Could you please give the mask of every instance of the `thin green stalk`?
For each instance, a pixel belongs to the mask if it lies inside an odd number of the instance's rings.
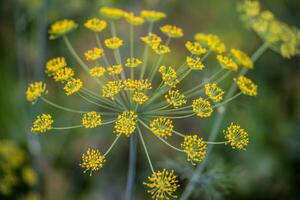
[[[130,54],[131,62],[134,57],[134,26],[132,25],[130,25]],[[133,67],[130,67],[130,75],[131,79],[134,79],[134,71]]]
[[[106,157],[115,145],[118,140],[119,139],[121,135],[118,135],[108,149],[104,154],[103,156]]]
[[[82,114],[88,112],[86,111],[81,111],[73,109],[67,108],[65,107],[52,102],[52,101],[49,100],[43,97],[41,97],[42,100],[48,104],[59,109],[70,112],[75,113],[77,113]]]
[[[145,70],[146,72],[146,67],[148,59],[149,47],[146,43],[145,46],[143,55],[143,59],[142,63],[143,61],[141,68],[140,79],[142,80],[144,78]],[[151,31],[152,32],[153,27],[153,23],[152,21],[149,25],[148,31],[148,35]]]
[[[73,125],[75,126],[63,127],[52,127],[53,130],[65,130],[72,129],[81,128],[84,126],[82,125]]]
[[[227,141],[213,142],[207,141],[203,141],[207,144],[217,144],[215,145],[220,144],[226,144],[229,142]]]
[[[129,158],[128,168],[127,183],[126,187],[125,200],[132,200],[134,195],[134,185],[136,174],[136,162],[137,146],[136,135],[134,134],[132,134],[130,138]]]
[[[238,93],[230,98],[229,98],[222,102],[214,105],[213,108],[218,107],[225,105],[225,104],[230,102],[238,97],[243,93],[241,92]]]
[[[95,32],[96,42],[99,48],[103,49],[99,35],[99,33]],[[111,65],[110,64],[106,55],[105,53],[103,56],[103,58],[107,67]]]

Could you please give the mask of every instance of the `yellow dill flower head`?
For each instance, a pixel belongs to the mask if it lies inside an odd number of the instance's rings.
[[[212,101],[216,102],[220,102],[223,98],[225,92],[214,83],[208,83],[206,84],[205,85],[205,93]]]
[[[164,117],[160,117],[155,119],[151,122],[150,127],[151,131],[157,136],[165,139],[173,135],[173,128],[174,128],[172,120],[168,119]]]
[[[216,52],[220,54],[225,52],[226,51],[226,47],[225,45],[217,35],[210,34],[196,33],[195,36],[195,40],[199,42],[205,46],[206,47],[210,48],[211,50]]]
[[[231,125],[225,130],[223,130],[224,136],[225,134],[225,139],[229,141],[228,142],[232,147],[234,149],[245,150],[249,142],[248,133],[238,125],[231,123]]]
[[[104,67],[95,67],[91,68],[89,72],[92,77],[101,77],[105,74],[106,70]]]
[[[74,72],[73,69],[69,68],[70,67],[67,67],[57,70],[53,77],[54,80],[58,82],[63,82],[68,80],[74,76]]]
[[[93,31],[98,32],[102,32],[107,26],[107,22],[103,20],[101,20],[97,18],[94,18],[87,20],[84,25],[87,28]]]
[[[134,111],[124,111],[123,113],[119,115],[114,127],[114,132],[118,134],[122,134],[128,137],[132,134],[133,134],[136,128],[138,117]]]
[[[106,47],[110,49],[116,49],[123,45],[123,40],[122,40],[117,37],[111,37],[113,38],[106,39],[104,42]]]
[[[183,36],[183,32],[182,29],[176,26],[170,25],[165,25],[159,28],[161,29],[159,30],[163,31],[161,32],[171,38],[181,38]]]
[[[157,35],[153,33],[148,33],[148,35],[143,37],[141,37],[141,40],[145,43],[151,47],[156,46],[160,44],[162,40],[161,37],[160,37]]]
[[[72,78],[68,80],[65,85],[64,88],[65,91],[68,96],[73,94],[77,92],[82,88],[83,84],[81,80],[76,78]]]
[[[169,47],[165,45],[160,44],[156,44],[151,46],[153,50],[156,54],[161,55],[168,53],[171,51]]]
[[[114,65],[107,68],[107,70],[108,74],[112,76],[112,75],[116,75],[121,74],[121,73],[123,70],[121,65]]]
[[[86,128],[94,128],[101,125],[102,124],[101,115],[94,111],[86,113],[85,113],[82,118],[82,125]]]
[[[104,97],[111,98],[113,100],[115,99],[115,95],[117,95],[121,90],[124,86],[123,87],[122,81],[118,80],[116,81],[110,81],[103,86],[102,89],[102,96]]]
[[[176,71],[175,71],[173,67],[169,66],[170,67],[162,66],[159,69],[159,71],[162,75],[162,79],[164,83],[164,84],[170,87],[174,87],[180,82],[178,78],[177,77]]]
[[[23,168],[22,167],[21,174],[22,174],[22,178],[27,185],[32,186],[36,185],[38,181],[38,176],[36,172],[35,173],[34,169],[28,166],[27,166]]]
[[[221,66],[224,68],[234,71],[238,71],[238,66],[230,57],[222,55],[217,55],[217,59]]]
[[[205,54],[207,51],[207,49],[201,46],[202,45],[198,42],[193,42],[187,41],[185,45],[185,46],[191,54],[200,55]]]
[[[42,96],[47,94],[48,92],[48,90],[46,88],[46,84],[42,82],[37,82],[33,83],[29,84],[29,85],[26,91],[26,99],[31,102],[34,103],[38,100],[38,98]]]
[[[195,135],[189,135],[184,137],[184,140],[181,146],[186,154],[187,154],[187,160],[193,164],[191,165],[195,165],[200,162],[205,158],[207,145],[205,143],[202,138],[198,137],[195,133]]]
[[[124,15],[125,20],[132,25],[136,26],[139,25],[143,24],[144,23],[144,19],[141,17],[133,15],[135,14],[131,12],[127,13],[127,11]]]
[[[34,133],[43,133],[52,129],[52,125],[54,121],[53,120],[51,115],[49,114],[43,114],[38,116],[37,116],[34,122],[33,123],[31,130]]]
[[[166,93],[165,97],[166,101],[175,108],[181,107],[183,105],[187,103],[187,100],[185,96],[178,91],[180,90],[169,90],[167,95]]]
[[[85,172],[90,171],[90,177],[92,174],[92,172],[97,171],[102,168],[106,160],[103,154],[102,156],[100,152],[98,149],[92,149],[88,148],[88,150],[84,153],[82,154],[81,163],[78,165],[84,169],[84,173],[87,173]]]
[[[51,59],[47,62],[46,67],[46,73],[50,76],[51,76],[57,72],[59,70],[67,66],[67,65],[66,61],[64,57],[57,57],[52,59]]]
[[[148,178],[149,183],[142,183],[145,185],[149,188],[148,192],[152,197],[152,199],[159,200],[167,200],[177,198],[176,194],[175,196],[174,194],[179,186],[177,176],[175,175],[173,169],[172,171],[168,171],[165,169],[161,170],[163,171],[152,172],[154,173],[150,176]]]
[[[149,97],[145,94],[142,92],[135,91],[132,97],[132,100],[140,105],[141,105],[149,99]]]
[[[146,21],[151,22],[153,22],[158,21],[166,17],[166,14],[162,12],[150,10],[143,10],[141,11],[141,15]]]
[[[125,65],[127,67],[134,68],[140,65],[141,63],[142,65],[142,61],[140,59],[136,58],[128,58]]]
[[[99,48],[93,48],[93,49],[86,51],[84,54],[87,61],[94,61],[100,58],[104,55],[104,50]]]
[[[257,85],[252,82],[252,80],[244,76],[240,76],[236,79],[234,79],[234,80],[243,94],[251,96],[256,96],[257,94]]]
[[[232,48],[230,51],[236,62],[241,65],[249,69],[252,69],[253,67],[253,63],[251,59],[247,54],[240,50]]]
[[[148,79],[142,80],[131,79],[127,79],[123,81],[124,89],[125,90],[133,91],[135,90],[139,90],[139,91],[152,89],[152,86]]]
[[[187,56],[186,58],[186,62],[189,68],[193,70],[203,70],[205,67],[203,63],[201,61],[200,57],[194,57],[194,58],[190,56]]]
[[[193,100],[192,104],[192,108],[194,112],[195,112],[198,117],[205,118],[210,117],[213,111],[213,109],[210,102],[209,101],[202,98],[198,98],[198,99]]]
[[[67,19],[65,19],[56,22],[52,24],[48,32],[50,35],[50,39],[55,39],[61,36],[66,34],[71,31],[77,28],[78,26],[78,25],[75,21]]]
[[[244,1],[242,5],[240,5],[239,9],[245,10],[244,11],[247,16],[253,17],[259,15],[260,11],[260,2],[256,0],[248,0]]]
[[[125,12],[123,10],[116,8],[106,7],[102,7],[99,11],[101,15],[102,15],[107,18],[112,20],[116,20],[121,18],[123,17]]]

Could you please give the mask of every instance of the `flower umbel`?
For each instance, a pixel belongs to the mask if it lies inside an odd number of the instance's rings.
[[[213,109],[210,102],[209,101],[202,98],[200,98],[195,100],[194,100],[192,104],[193,111],[195,112],[198,117],[205,118],[210,117],[213,111]]]
[[[229,143],[232,147],[233,149],[244,150],[246,150],[245,149],[249,142],[248,133],[238,125],[231,123],[231,125],[225,130],[223,132],[225,135],[225,139],[227,139]]]
[[[122,134],[128,137],[132,134],[133,134],[136,128],[137,122],[138,117],[134,111],[124,111],[123,113],[119,115],[114,127],[114,132],[118,134]]]
[[[94,128],[101,125],[102,124],[101,115],[94,111],[93,112],[89,112],[84,114],[82,118],[82,125],[86,128]]]
[[[36,83],[31,83],[28,87],[26,93],[26,99],[31,102],[34,103],[38,100],[38,98],[48,93],[48,90],[46,88],[46,84],[42,82],[34,82]]]
[[[51,25],[49,32],[50,36],[50,39],[55,39],[77,28],[78,26],[79,25],[72,20],[66,19],[63,20],[59,21],[58,21]]]
[[[234,79],[236,83],[240,89],[243,94],[251,96],[256,96],[257,94],[257,85],[256,85],[248,78],[244,76],[241,76],[236,79]]]
[[[186,154],[187,154],[188,160],[189,161],[194,165],[195,165],[203,160],[206,154],[206,145],[202,138],[199,138],[196,134],[194,135],[189,135],[184,137],[184,140],[181,146]]]
[[[31,130],[34,133],[43,133],[52,129],[52,125],[54,121],[53,120],[51,115],[47,114],[43,114],[38,116],[37,116],[34,122],[33,123]]]
[[[165,139],[171,136],[172,136],[173,132],[173,128],[174,128],[172,120],[168,119],[164,117],[160,117],[155,119],[151,122],[150,127],[151,131],[157,136]]]
[[[106,161],[104,156],[96,149],[92,149],[88,148],[89,149],[85,152],[87,153],[83,153],[82,158],[82,160],[80,164],[79,163],[80,167],[84,168],[84,172],[85,174],[88,170],[90,173],[90,177],[92,174],[92,172],[97,171],[102,168],[104,164]]]

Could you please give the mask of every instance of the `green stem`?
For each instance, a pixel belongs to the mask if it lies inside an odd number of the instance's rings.
[[[134,195],[134,185],[136,174],[136,162],[137,146],[136,135],[134,134],[132,134],[130,138],[129,158],[128,168],[127,183],[126,187],[125,200],[132,200]]]
[[[145,43],[145,47],[144,49],[142,65],[141,70],[140,77],[141,81],[144,77],[145,71],[146,71],[146,67],[148,59],[149,46],[146,44]],[[148,31],[148,35],[151,31],[152,32],[153,27],[153,23],[152,21],[149,25]]]
[[[103,157],[107,156],[112,149],[113,148],[120,137],[122,135],[118,135],[113,142],[106,152],[105,152],[103,156],[105,156]]]
[[[41,97],[42,100],[48,104],[59,109],[70,112],[75,113],[77,113],[82,114],[88,112],[86,111],[81,111],[68,108],[65,107],[57,104],[43,97]]]
[[[72,129],[81,128],[84,126],[82,125],[73,125],[75,126],[63,127],[52,127],[53,130],[63,130]]]
[[[102,45],[100,40],[99,33],[95,32],[96,42],[99,48],[103,49]],[[107,67],[111,65],[110,64],[105,53],[104,52],[103,58]]]

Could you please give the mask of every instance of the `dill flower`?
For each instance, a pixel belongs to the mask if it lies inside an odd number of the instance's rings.
[[[144,19],[142,17],[136,16],[131,12],[129,13],[126,12],[124,15],[125,20],[132,25],[136,26],[139,25],[143,24],[144,23]]]
[[[142,65],[142,61],[140,59],[136,58],[128,58],[125,65],[127,67],[134,68],[140,65],[141,63]]]
[[[128,137],[132,134],[133,134],[136,128],[137,122],[138,117],[134,111],[124,111],[123,113],[119,115],[114,127],[114,132],[118,134],[122,134]]]
[[[203,63],[201,61],[200,57],[196,57],[194,58],[190,56],[187,56],[186,58],[186,62],[189,68],[193,70],[203,70],[205,67]]]
[[[132,100],[140,105],[147,101],[149,98],[147,95],[142,92],[135,91],[132,97]]]
[[[86,113],[85,113],[82,118],[82,125],[86,128],[94,128],[101,125],[102,124],[101,115],[94,111]]]
[[[172,38],[179,38],[183,36],[183,32],[182,29],[176,26],[170,25],[165,25],[161,27],[160,28],[160,29],[162,32],[163,33],[169,37]]]
[[[232,147],[234,149],[245,150],[245,149],[249,142],[248,133],[238,125],[231,123],[229,127],[228,126],[226,130],[223,130],[224,136],[225,134],[225,139],[229,141],[228,142]]]
[[[102,32],[107,26],[107,22],[103,20],[101,20],[97,18],[93,18],[88,20],[87,20],[84,25],[87,28],[95,32]]]
[[[65,91],[68,96],[73,94],[77,92],[82,88],[83,84],[81,80],[76,78],[72,78],[68,80],[65,85],[64,88]]]
[[[160,37],[157,35],[153,33],[148,33],[148,35],[140,38],[142,41],[151,47],[156,46],[160,44],[162,40],[161,37]]]
[[[208,83],[206,84],[205,85],[205,93],[212,101],[216,102],[220,102],[223,98],[225,92],[214,83],[210,84],[212,83]]]
[[[139,90],[139,91],[152,89],[152,86],[148,79],[142,80],[131,79],[127,79],[123,81],[124,89],[125,90],[133,91],[135,90]]]
[[[123,45],[123,40],[122,40],[117,37],[111,37],[113,38],[106,39],[104,42],[106,47],[112,49],[116,49]]]
[[[102,155],[98,149],[92,149],[88,148],[88,150],[84,153],[82,154],[81,163],[78,165],[83,168],[84,168],[84,173],[87,173],[85,172],[90,171],[90,177],[92,174],[92,172],[97,171],[102,168],[104,164],[106,161],[105,157]]]
[[[193,100],[192,104],[192,108],[194,112],[195,112],[197,116],[203,118],[210,117],[213,111],[213,109],[210,102],[209,101],[202,98],[198,98],[198,99]]]
[[[187,41],[185,45],[185,46],[191,54],[200,55],[205,54],[207,52],[206,48],[202,47],[200,43],[198,42],[193,42]]]
[[[49,114],[43,114],[38,116],[37,116],[34,122],[33,123],[31,130],[34,133],[43,133],[52,129],[52,125],[54,121],[53,120],[51,115]]]
[[[27,166],[23,168],[21,172],[22,176],[22,178],[27,185],[32,186],[36,185],[36,184],[38,181],[38,176],[37,174],[31,167]]]
[[[157,136],[165,139],[171,136],[172,136],[173,132],[173,128],[174,128],[172,120],[168,119],[164,117],[160,117],[155,119],[151,122],[150,127],[151,131]]]
[[[38,100],[38,98],[42,96],[47,94],[48,92],[48,90],[46,88],[46,84],[42,82],[37,82],[33,83],[29,84],[29,85],[26,91],[26,99],[31,102],[34,103]]]
[[[57,70],[53,77],[54,80],[58,82],[62,82],[66,81],[74,76],[74,72],[73,69],[69,68],[70,67],[67,67]]]
[[[49,28],[50,39],[55,39],[77,28],[78,26],[78,24],[72,20],[68,19],[63,19],[65,20],[58,21],[51,25],[50,30]]]
[[[238,65],[230,58],[226,56],[222,55],[217,55],[217,59],[220,64],[222,67],[233,71],[237,71],[238,69]]]
[[[226,51],[226,47],[225,45],[217,35],[209,34],[198,33],[196,34],[195,35],[195,40],[199,42],[207,47],[213,51],[220,54],[225,52]]]
[[[232,48],[230,51],[234,58],[237,63],[249,69],[252,69],[253,67],[253,63],[251,59],[247,54],[240,50]]]
[[[102,7],[99,11],[101,15],[102,15],[107,18],[112,20],[116,20],[122,18],[124,15],[124,11],[120,9],[116,8],[104,7]]]
[[[257,94],[257,85],[256,85],[248,78],[244,76],[241,76],[236,79],[234,79],[234,80],[243,94],[251,96],[256,96]]]
[[[51,59],[47,62],[46,67],[46,73],[50,76],[54,74],[59,70],[67,66],[67,65],[66,61],[64,57],[58,57]]]
[[[152,172],[154,173],[150,176],[148,178],[149,183],[144,183],[144,185],[145,185],[149,188],[148,193],[150,193],[152,197],[152,199],[159,200],[168,200],[173,199],[178,197],[174,194],[179,186],[177,176],[175,175],[173,170],[169,171],[165,169],[161,170],[163,171]]]
[[[166,101],[175,108],[181,107],[183,105],[187,103],[187,100],[185,96],[178,91],[180,90],[169,90],[167,95],[166,93],[165,97]]]
[[[189,135],[184,137],[184,140],[181,146],[186,154],[187,154],[187,160],[193,164],[191,165],[195,165],[203,160],[206,154],[206,150],[207,146],[203,140],[204,139],[200,138],[195,134],[196,135]]]
[[[95,67],[91,68],[89,72],[92,77],[101,77],[105,74],[106,70],[104,67]]]
[[[87,61],[94,61],[100,58],[104,55],[104,53],[103,49],[97,48],[93,48],[93,49],[86,51],[84,54]]]
[[[170,67],[162,66],[159,69],[159,71],[162,75],[162,79],[164,82],[164,84],[169,86],[170,87],[175,87],[179,82],[179,78],[178,80],[176,72],[173,67],[169,66]]]
[[[124,86],[123,87],[122,81],[118,80],[119,81],[110,81],[104,85],[103,84],[102,91],[102,96],[104,97],[111,98],[113,100],[115,99],[115,95],[117,95],[121,90]]]
[[[165,45],[159,44],[155,45],[152,45],[152,48],[155,53],[159,55],[162,55],[170,52],[171,51],[169,47]]]
[[[107,68],[107,70],[108,74],[111,75],[117,75],[121,73],[122,71],[123,70],[121,65],[114,65]]]
[[[158,21],[166,17],[166,14],[162,12],[149,10],[143,10],[141,11],[141,15],[146,21],[153,22]]]

